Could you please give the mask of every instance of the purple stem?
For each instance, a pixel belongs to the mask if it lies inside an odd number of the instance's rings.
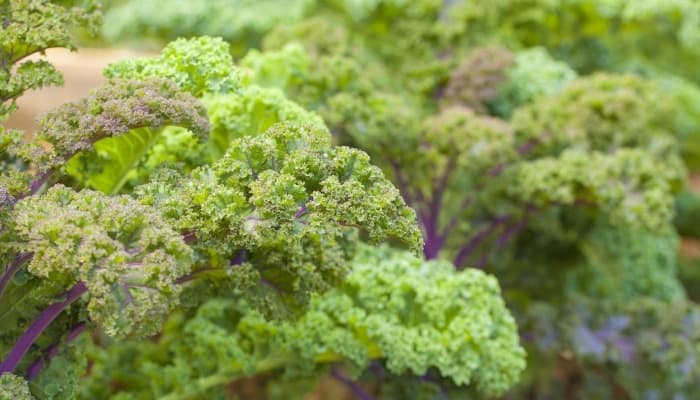
[[[443,238],[447,236],[457,225],[460,220],[457,216],[463,212],[470,206],[474,199],[470,196],[465,198],[455,216],[452,217],[449,223],[444,230],[442,236]]]
[[[456,163],[455,159],[450,159],[443,173],[434,189],[428,210],[427,215],[423,215],[421,219],[423,223],[425,231],[424,257],[428,260],[436,258],[443,246],[445,236],[440,234],[438,226],[442,200],[451,173]]]
[[[55,169],[51,169],[46,171],[40,175],[34,180],[30,184],[29,192],[24,195],[19,197],[21,198],[36,194],[41,188],[51,177],[54,173]],[[100,140],[109,136],[105,132],[96,136],[91,139],[91,144],[93,144]],[[68,160],[80,152],[82,150],[76,150],[71,152],[64,156],[64,160]]]
[[[183,240],[186,244],[190,244],[196,241],[197,239],[195,232],[191,231],[187,231],[182,234]]]
[[[239,250],[235,258],[231,259],[229,264],[230,266],[234,266],[239,265],[245,262],[246,255],[246,251],[242,249],[240,250]]]
[[[12,349],[0,365],[0,375],[4,373],[12,373],[36,340],[57,316],[79,298],[88,291],[84,283],[80,281],[65,293],[65,300],[58,302],[52,304],[42,311],[21,337],[17,341]]]
[[[536,338],[536,334],[533,332],[524,332],[520,334],[521,343],[534,343]]]
[[[12,202],[13,205],[20,200],[29,196],[36,194],[38,191],[44,184],[53,174],[53,170],[50,170],[43,173],[38,177],[30,183],[29,190],[16,196]]]
[[[521,220],[516,224],[511,226],[501,235],[497,241],[497,248],[503,248],[516,236],[527,226],[528,220],[531,216],[531,215],[536,213],[540,210],[532,204],[528,204],[525,209],[525,213]]]
[[[44,350],[44,354],[38,358],[31,364],[27,370],[27,372],[29,379],[34,379],[40,372],[48,362],[58,354],[60,343],[56,343]],[[79,323],[70,329],[63,343],[68,344],[77,339],[86,327],[86,323]]]
[[[126,283],[122,283],[122,289],[129,304],[133,304],[134,302],[133,296],[131,295],[129,287]]]
[[[383,366],[378,362],[378,361],[374,360],[369,364],[369,369],[375,376],[381,380],[385,380],[387,373]]]
[[[36,179],[31,182],[29,190],[29,195],[33,195],[37,193],[41,188],[49,179],[52,175],[54,170],[50,170],[43,173]]]
[[[536,143],[534,140],[528,140],[527,142],[522,145],[518,148],[518,153],[523,156],[529,153],[535,147]]]
[[[514,237],[524,229],[527,224],[527,218],[523,217],[520,221],[507,227],[505,231],[499,236],[496,242],[496,249],[501,249],[505,247],[510,241]],[[488,263],[489,258],[491,253],[490,249],[485,249],[481,257],[475,266],[477,268],[481,269],[485,268]]]
[[[502,172],[505,169],[506,165],[504,164],[498,164],[489,171],[489,176],[493,178],[494,177],[498,177]]]
[[[399,166],[396,162],[390,161],[390,165],[396,177],[398,188],[406,202],[410,205],[415,205],[415,200],[411,194],[407,183]]]
[[[29,189],[27,192],[20,194],[13,199],[12,204],[14,204],[20,200],[29,196],[36,194],[38,191],[51,176],[53,174],[53,170],[50,170],[43,173],[38,177],[30,183]]]
[[[466,245],[460,250],[454,260],[454,264],[459,271],[463,268],[461,266],[464,262],[482,242],[486,240],[490,234],[500,226],[508,221],[510,217],[502,215],[503,216],[498,216],[485,228],[480,231],[468,241]]]
[[[129,248],[125,250],[127,254],[128,254],[131,256],[135,256],[142,252],[144,248],[138,247],[135,248]],[[184,238],[183,239],[184,241]]]
[[[368,393],[357,383],[348,377],[343,374],[336,366],[331,369],[331,375],[337,380],[346,386],[353,394],[357,399],[364,400],[374,400],[373,396]]]
[[[8,265],[0,278],[0,297],[1,297],[5,289],[13,277],[20,268],[26,262],[32,257],[33,253],[26,252],[28,253],[19,253],[12,262]]]
[[[304,205],[300,207],[298,211],[294,214],[294,218],[297,219],[304,215],[307,211],[307,207],[305,203]]]
[[[475,265],[476,269],[484,269],[488,263],[490,252],[488,248],[486,250],[485,248],[483,253]]]
[[[523,217],[517,224],[513,224],[504,231],[498,239],[496,244],[499,249],[503,248],[517,235],[524,229],[527,224],[527,219]]]
[[[428,233],[426,236],[424,247],[424,256],[426,260],[431,260],[437,258],[438,255],[443,246],[444,242],[443,238],[438,236],[434,236]]]
[[[431,215],[436,216],[439,210],[442,201],[442,197],[447,186],[448,181],[452,171],[456,163],[455,159],[451,158],[448,162],[442,175],[439,180],[438,184],[434,188],[430,206]]]
[[[183,284],[193,280],[197,278],[200,274],[208,272],[217,271],[222,271],[226,269],[220,267],[216,268],[210,267],[202,268],[192,272],[186,275],[182,276],[175,280],[175,284]],[[245,260],[245,250],[239,250],[235,258],[232,258],[229,262],[229,266],[233,267],[242,264]]]
[[[427,260],[430,260],[436,258],[444,243],[444,237],[440,235],[437,225],[437,215],[433,214],[432,211],[427,215],[420,213],[420,220],[422,223],[424,230],[425,241],[424,248],[424,255]]]

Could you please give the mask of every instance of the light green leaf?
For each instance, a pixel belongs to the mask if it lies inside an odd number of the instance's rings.
[[[108,194],[116,194],[130,178],[134,177],[136,172],[134,168],[140,160],[157,141],[160,131],[147,128],[140,128],[119,136],[103,139],[94,144],[95,151],[92,153],[75,155],[68,163],[66,169],[69,174],[92,188]],[[100,170],[93,170],[95,165],[100,165]]]

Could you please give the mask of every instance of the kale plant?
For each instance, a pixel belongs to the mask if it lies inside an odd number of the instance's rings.
[[[263,51],[253,49],[241,60],[262,86],[281,88],[291,98],[321,114],[338,142],[363,148],[389,175],[418,216],[425,240],[424,258],[451,260],[457,269],[476,267],[492,273],[499,279],[529,355],[525,379],[512,393],[513,397],[559,398],[568,395],[601,398],[693,398],[700,373],[697,330],[698,306],[689,299],[678,272],[677,246],[680,233],[691,234],[697,196],[685,192],[687,168],[694,168],[697,115],[692,105],[697,88],[693,74],[648,59],[643,68],[633,68],[620,60],[588,68],[563,55],[562,48],[529,34],[549,29],[547,22],[526,23],[560,2],[463,2],[419,1],[408,7],[399,1],[352,2],[330,0],[296,24],[277,27],[263,39]],[[667,50],[683,54],[692,50],[691,3],[656,4],[644,10],[599,2],[567,2],[567,6],[596,10],[599,23],[611,24],[597,34],[620,54],[638,49],[616,36],[614,25],[625,32],[640,20],[675,14],[682,5],[688,12],[673,29],[683,43]],[[545,37],[557,38],[569,29],[563,21]],[[639,39],[652,40],[653,28],[640,25]]]
[[[456,270],[486,269],[497,276],[520,328],[520,339],[530,354],[524,381],[510,393],[517,398],[527,392],[556,397],[575,389],[582,395],[617,396],[692,395],[696,378],[694,321],[698,308],[688,300],[677,276],[675,206],[687,175],[680,143],[678,95],[662,82],[630,74],[599,73],[581,76],[540,48],[517,52],[491,45],[445,61],[434,54],[437,69],[429,71],[407,71],[416,66],[408,56],[384,55],[384,48],[361,47],[363,31],[342,32],[343,25],[326,25],[325,19],[314,18],[269,34],[267,51],[252,50],[240,62],[244,85],[280,91],[319,114],[338,142],[362,148],[386,171],[417,215],[424,239],[423,258],[449,260]],[[238,366],[231,371],[224,360],[204,367],[191,360],[174,362],[162,354],[179,354],[177,349],[207,349],[209,337],[190,337],[190,321],[199,317],[188,313],[173,320],[169,340],[110,344],[94,356],[105,364],[85,398],[111,386],[130,396],[161,395],[174,392],[213,396],[221,391],[197,384],[189,388],[171,388],[167,380],[153,389],[154,375],[144,381],[119,372],[146,364],[134,374],[158,374],[162,370],[219,384],[250,375],[264,376],[268,395],[309,392],[314,376],[328,374],[345,383],[359,398],[422,396],[430,398],[488,397],[506,391],[518,379],[502,372],[499,379],[485,386],[477,372],[468,381],[460,381],[438,364],[407,372],[399,367],[372,335],[358,348],[349,335],[327,347],[328,359],[316,355],[319,350],[298,349],[286,340],[261,346],[266,351],[252,355],[253,367]],[[111,67],[112,74],[127,74],[152,68],[157,61],[145,60]],[[230,302],[217,304],[232,322],[245,317],[247,308]],[[224,326],[225,336],[245,334],[248,327]],[[213,128],[212,132],[229,132],[249,122],[225,123],[226,128]],[[268,365],[270,346],[273,354],[293,354]],[[168,64],[168,56],[177,42],[165,48],[160,63]],[[338,365],[349,367],[353,379],[343,375]],[[293,359],[307,360],[305,372]],[[508,368],[522,369],[515,357]],[[213,114],[218,104],[204,100]],[[558,370],[568,371],[559,381],[554,376]],[[352,269],[361,268],[362,259],[355,259]],[[376,262],[379,267],[390,268],[391,262]],[[362,356],[345,353],[356,347]],[[392,41],[406,40],[400,31]],[[180,337],[188,337],[187,345],[179,344]],[[511,345],[509,356],[519,354]],[[678,313],[663,312],[672,306]]]
[[[2,314],[2,387],[9,398],[227,398],[232,383],[253,377],[269,398],[302,398],[326,375],[343,384],[356,398],[576,398],[687,399],[697,397],[700,377],[700,286],[696,262],[678,256],[681,237],[700,237],[696,224],[700,202],[686,182],[700,163],[700,76],[697,72],[700,7],[697,1],[541,0],[326,0],[206,1],[141,1],[110,4],[102,33],[106,41],[147,41],[165,46],[158,57],[117,62],[104,70],[109,82],[90,97],[47,114],[30,142],[19,133],[3,132],[0,192],[0,258],[6,266],[0,287]],[[3,116],[15,110],[13,100],[25,90],[61,81],[47,63],[23,62],[23,54],[70,44],[68,32],[75,25],[95,26],[94,4],[15,1],[4,7]],[[39,15],[47,34],[28,35],[23,28]]]
[[[256,299],[230,295],[220,276],[204,273],[217,280],[207,287],[197,286],[183,295],[185,311],[172,317],[158,339],[114,342],[107,339],[90,355],[99,361],[82,396],[86,398],[118,396],[180,398],[222,395],[220,386],[240,378],[264,374],[280,375],[286,381],[310,380],[330,371],[353,383],[342,371],[349,367],[356,377],[371,366],[389,370],[387,387],[402,385],[428,373],[444,375],[449,384],[469,391],[500,395],[517,381],[524,366],[524,354],[517,337],[514,322],[500,296],[500,290],[493,279],[478,271],[457,272],[447,264],[426,263],[408,253],[357,245],[361,255],[353,256],[346,247],[337,247],[339,258],[329,251],[321,254],[324,267],[351,273],[337,288],[325,294],[309,297],[310,307],[298,317],[281,323],[266,321]],[[167,128],[142,157],[156,161],[163,152],[176,157],[165,171],[145,163],[131,164],[130,176],[165,176],[135,187],[133,192],[182,224],[182,231],[190,231],[188,221],[222,213],[206,203],[214,201],[235,209],[239,200],[222,191],[221,182],[252,179],[250,174],[240,175],[241,166],[230,162],[231,156],[257,167],[259,162],[269,166],[269,176],[257,178],[260,184],[249,188],[257,203],[272,202],[297,224],[320,226],[312,211],[320,209],[342,221],[339,228],[344,236],[348,227],[366,226],[359,233],[370,239],[388,238],[390,242],[406,242],[419,252],[423,243],[413,212],[405,206],[397,189],[387,183],[373,191],[362,190],[342,176],[353,171],[366,171],[357,179],[373,181],[383,176],[378,168],[369,167],[369,156],[346,147],[336,147],[338,160],[333,162],[341,178],[327,181],[302,203],[292,199],[301,188],[286,174],[297,168],[294,177],[314,176],[329,157],[323,156],[321,165],[306,153],[290,160],[279,154],[297,146],[297,133],[290,132],[290,124],[301,121],[329,147],[331,138],[322,118],[287,99],[279,89],[255,85],[251,70],[234,66],[223,41],[204,37],[170,43],[159,57],[134,60],[112,65],[106,69],[107,76],[142,79],[165,75],[201,98],[210,115],[211,135],[197,147],[187,144],[195,135]],[[189,60],[208,65],[207,70],[218,71],[229,68],[237,72],[239,86],[234,92],[220,85],[191,86],[192,79],[179,80],[183,70],[205,70],[182,65]],[[305,232],[297,226],[259,224],[257,219],[242,221],[241,232],[258,227],[276,238],[269,245],[290,248],[289,239]],[[323,286],[303,287],[312,280],[296,279],[285,271],[278,271],[272,289],[267,284],[261,289],[286,292],[300,286],[305,293],[321,292],[340,281],[341,275]],[[306,256],[318,254],[315,248],[334,232],[325,222],[322,235],[319,231],[305,239],[299,254],[300,277],[308,262]],[[232,247],[233,235],[219,238],[218,227],[210,231],[200,230],[203,251]],[[75,177],[87,176],[91,169],[111,168],[111,159],[97,155]],[[296,258],[275,258],[266,258],[264,264],[287,263],[284,270],[292,268]],[[200,178],[194,185],[183,186],[179,177],[185,171]],[[208,159],[222,168],[214,173],[201,174]],[[244,259],[235,246],[224,261]],[[177,187],[180,195],[163,199],[163,193]],[[212,302],[196,302],[209,289]],[[319,185],[317,178],[306,178],[306,187]],[[205,200],[206,209],[185,206]],[[360,237],[353,236],[345,240],[359,241]],[[201,328],[202,334],[190,335]],[[237,151],[237,143],[246,143]],[[171,138],[186,137],[182,142]],[[219,356],[212,358],[213,348]]]
[[[241,302],[268,321],[295,321],[317,296],[342,283],[362,242],[390,242],[415,253],[423,246],[414,211],[406,206],[398,191],[363,151],[331,144],[331,135],[320,118],[285,99],[279,90],[252,88],[244,73],[233,65],[224,42],[206,37],[195,41],[174,43],[160,60],[125,62],[107,71],[109,81],[85,98],[50,111],[39,120],[39,129],[26,139],[21,132],[3,130],[0,224],[0,258],[4,266],[0,278],[1,391],[3,398],[75,398],[83,389],[80,383],[87,370],[84,331],[99,332],[115,340],[134,340],[159,334],[167,317],[174,311],[190,312],[211,301]],[[14,100],[26,90],[60,82],[60,74],[45,61],[23,61],[26,56],[49,47],[71,46],[71,29],[93,25],[99,14],[91,3],[16,0],[2,4],[3,117],[15,110]],[[512,321],[491,278],[478,274],[474,284],[490,298],[497,316],[493,324],[503,330],[503,342],[512,345],[516,363],[523,364]],[[184,151],[181,145],[191,150],[183,159],[158,158],[176,148]]]

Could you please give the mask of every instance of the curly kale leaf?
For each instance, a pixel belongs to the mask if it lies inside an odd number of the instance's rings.
[[[18,202],[12,212],[13,229],[17,239],[16,251],[33,254],[26,271],[35,276],[55,283],[60,282],[67,288],[80,282],[84,285],[89,298],[87,308],[91,318],[103,327],[110,335],[124,336],[137,332],[143,336],[157,333],[161,322],[178,300],[178,287],[173,285],[178,278],[189,272],[192,259],[191,251],[180,235],[167,225],[155,210],[127,197],[107,197],[96,192],[86,190],[77,192],[57,184],[43,195],[29,197]]]
[[[343,286],[312,298],[308,311],[295,321],[270,321],[244,303],[229,299],[213,299],[203,304],[192,318],[173,317],[159,342],[137,342],[113,343],[98,353],[94,373],[84,395],[106,397],[111,395],[158,396],[169,399],[179,399],[204,393],[211,388],[243,376],[280,371],[292,380],[316,376],[331,365],[342,362],[364,371],[373,361],[385,365],[393,379],[415,379],[435,369],[441,378],[457,387],[474,389],[486,395],[498,395],[515,384],[524,368],[524,352],[520,346],[515,324],[500,297],[500,291],[494,278],[475,270],[456,272],[451,264],[441,261],[425,262],[408,253],[381,247],[362,246],[352,264],[351,272]],[[175,354],[174,358],[162,358],[163,354]]]
[[[159,57],[149,58],[131,59],[112,63],[105,69],[104,73],[108,78],[137,79],[141,80],[152,78],[168,79],[173,82],[182,90],[190,93],[197,98],[206,93],[228,93],[238,89],[243,77],[241,71],[234,66],[232,57],[229,52],[229,45],[220,38],[204,36],[191,39],[178,39],[164,47]]]
[[[0,17],[2,21],[2,35],[0,39],[0,122],[16,109],[15,100],[26,91],[52,85],[59,85],[63,83],[62,75],[50,64],[43,60],[26,60],[26,57],[35,53],[43,53],[47,49],[55,47],[66,47],[75,50],[74,28],[83,27],[95,31],[100,18],[98,3],[92,0],[83,1],[15,0],[5,0],[0,6]]]
[[[168,127],[161,129],[151,128],[135,130],[120,136],[101,140],[94,145],[96,151],[82,154],[69,162],[68,171],[78,182],[107,193],[117,193],[121,190],[129,191],[139,184],[146,182],[154,169],[161,165],[187,172],[197,167],[220,158],[234,139],[244,136],[261,134],[276,122],[290,121],[325,126],[320,117],[289,100],[277,89],[259,87],[242,78],[247,73],[245,69],[235,66],[229,53],[229,46],[219,39],[203,37],[172,42],[164,49],[160,57],[123,61],[110,65],[105,71],[108,76],[132,79],[160,79],[165,76],[175,82],[182,90],[186,90],[201,98],[209,117],[210,130],[207,140],[198,140],[204,135],[195,128],[181,123],[182,128]],[[194,134],[184,128],[194,129]]]
[[[422,240],[415,222],[415,213],[407,207],[398,192],[377,168],[371,165],[367,154],[348,148],[331,146],[329,133],[324,128],[287,123],[275,125],[263,134],[236,139],[222,159],[211,165],[198,168],[187,178],[170,172],[137,189],[137,197],[161,210],[163,216],[181,231],[198,238],[193,245],[203,266],[202,274],[220,276],[222,283],[233,277],[246,276],[245,281],[260,283],[271,291],[303,301],[311,292],[328,289],[347,273],[346,259],[351,253],[358,231],[373,241],[395,240],[416,251],[422,246]]]
[[[21,377],[8,373],[0,375],[0,399],[5,400],[33,400],[34,398],[31,394],[27,382]]]
[[[183,125],[202,135],[206,135],[209,128],[205,110],[198,101],[189,94],[180,92],[174,84],[167,80],[154,78],[146,81],[124,80],[112,80],[103,87],[93,92],[91,96],[74,103],[68,103],[46,114],[39,122],[40,127],[35,136],[35,141],[44,142],[51,147],[34,147],[31,154],[42,174],[62,166],[72,157],[82,151],[92,150],[94,143],[102,139],[124,135],[137,128],[161,127],[167,125]]]

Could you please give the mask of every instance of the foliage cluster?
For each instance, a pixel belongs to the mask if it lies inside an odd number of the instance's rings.
[[[47,398],[227,398],[223,386],[243,377],[258,376],[270,398],[302,397],[325,374],[337,379],[359,398],[615,398],[694,398],[700,378],[700,314],[696,265],[678,260],[679,235],[696,237],[700,199],[686,188],[688,172],[700,166],[700,76],[691,66],[698,55],[700,3],[690,0],[632,2],[612,0],[322,0],[210,1],[124,1],[106,10],[103,39],[151,40],[162,45],[180,36],[217,35],[175,40],[164,47],[159,57],[124,61],[105,69],[109,82],[86,99],[48,113],[29,143],[19,133],[3,132],[0,189],[0,259],[6,267],[0,279],[0,323],[0,342],[2,395]],[[76,25],[94,26],[94,6],[65,2],[10,0],[2,11],[12,23],[1,55],[7,66],[0,88],[5,116],[14,110],[13,100],[24,90],[60,81],[51,67],[23,63],[13,49],[25,47],[28,54],[49,46],[46,37],[21,34],[28,15],[40,15],[54,46],[70,46],[64,32]]]

